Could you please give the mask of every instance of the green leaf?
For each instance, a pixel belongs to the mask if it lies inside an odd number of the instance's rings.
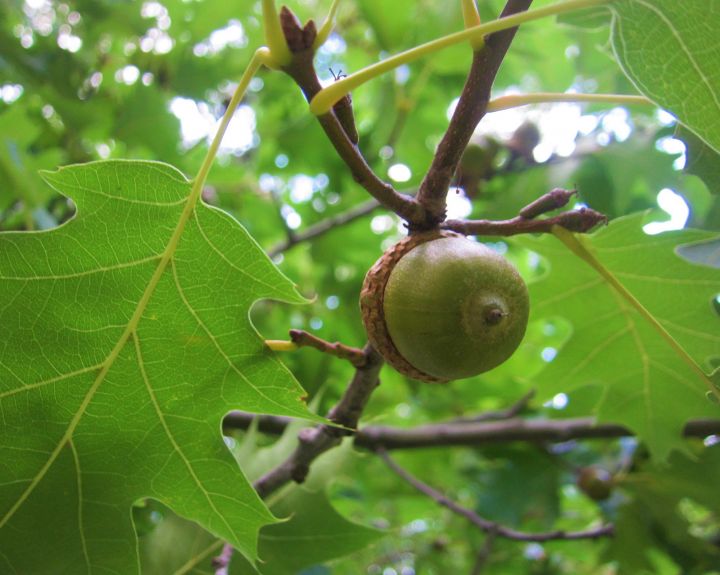
[[[695,445],[691,456],[674,452],[667,463],[644,464],[639,462],[640,471],[627,475],[621,484],[625,494],[632,497],[620,508],[616,536],[610,545],[626,573],[643,572],[641,568],[649,569],[648,562],[656,545],[665,550],[682,569],[674,569],[669,573],[707,573],[720,557],[720,551],[702,532],[712,533],[712,511],[720,507],[720,494],[708,477],[717,477],[720,472],[720,447]],[[686,508],[690,501],[705,507],[706,520],[691,526]],[[699,526],[703,523],[707,525],[706,530]]]
[[[589,265],[580,265],[580,260],[555,238],[523,239],[520,244],[546,257],[551,270],[546,280],[531,285],[531,308],[534,319],[562,316],[573,325],[573,335],[558,355],[538,377],[536,382],[540,390],[549,395],[593,385],[603,389],[596,409],[599,420],[621,423],[635,431],[659,458],[664,458],[672,448],[682,448],[681,429],[691,417],[718,415],[717,407],[706,400],[705,394],[713,386],[705,372],[710,371],[710,359],[720,355],[720,319],[711,306],[720,284],[720,270],[691,264],[676,255],[675,246],[708,238],[710,234],[688,230],[649,237],[642,232],[642,214],[615,220],[610,226],[582,240],[583,247],[603,270],[603,275]],[[645,309],[641,314],[635,303]]]
[[[50,194],[48,189],[37,173],[41,168],[58,164],[62,156],[56,149],[39,154],[31,152],[34,140],[38,137],[39,131],[23,106],[16,104],[0,115],[0,212],[19,199],[24,203],[26,209],[31,209],[42,204]]]
[[[614,12],[612,40],[617,58],[626,74],[643,94],[672,113],[716,152],[720,152],[720,48],[717,41],[717,32],[720,28],[720,0],[680,2],[673,0],[618,0],[611,5]]]
[[[711,240],[678,246],[677,251],[678,255],[693,263],[720,268],[720,239],[711,239]]]
[[[686,165],[684,169],[687,173],[696,175],[704,181],[711,193],[720,194],[720,154],[711,148],[702,140],[690,131],[680,125],[674,135],[685,143],[687,151],[687,158]]]
[[[257,530],[274,519],[237,467],[220,434],[221,417],[232,408],[316,419],[301,401],[302,388],[267,348],[247,318],[253,301],[268,297],[289,302],[303,302],[291,283],[274,266],[244,229],[225,213],[197,202],[198,192],[176,169],[161,163],[112,161],[67,167],[44,176],[53,187],[74,199],[79,212],[68,224],[48,232],[0,234],[0,324],[5,330],[0,353],[0,476],[0,571],[30,573],[84,572],[91,569],[126,574],[139,572],[130,505],[140,498],[153,497],[236,546],[250,561],[256,558]]]
[[[477,508],[481,515],[505,525],[532,530],[537,529],[550,529],[559,515],[559,500],[558,489],[560,477],[560,470],[544,452],[515,448],[500,448],[488,450],[493,460],[492,468],[479,470],[477,478],[470,483],[479,491]]]
[[[558,23],[572,27],[588,30],[596,30],[607,27],[610,22],[609,14],[604,6],[599,6],[559,15],[557,18]]]
[[[383,532],[350,522],[335,511],[324,493],[314,493],[301,488],[294,488],[288,496],[272,506],[272,511],[279,516],[289,517],[288,521],[263,528],[260,535],[259,553],[262,563],[259,570],[264,575],[293,575],[305,568],[347,555],[364,548],[383,537]],[[241,568],[235,573],[245,573]]]
[[[170,509],[152,501],[149,507],[159,520],[155,528],[150,532],[139,537],[140,546],[139,551],[143,575],[187,575],[209,575],[215,572],[211,567],[212,559],[222,553],[223,541],[213,536],[193,522],[184,519],[173,513]],[[136,514],[136,528],[139,522]]]
[[[233,556],[230,565],[230,574],[294,575],[304,568],[323,563],[353,553],[370,545],[384,536],[383,532],[348,521],[337,512],[322,492],[315,493],[296,486],[280,501],[272,506],[273,513],[288,517],[287,521],[263,528],[259,540],[260,564],[257,571],[241,556]],[[144,575],[164,575],[177,572],[198,574],[208,572],[212,558],[220,554],[223,541],[213,537],[198,526],[177,516],[168,510],[161,510],[164,517],[157,527],[149,534],[141,538],[141,555]]]

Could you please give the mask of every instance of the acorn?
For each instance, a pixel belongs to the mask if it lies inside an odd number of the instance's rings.
[[[595,501],[603,501],[609,498],[612,493],[614,485],[613,476],[606,470],[602,468],[594,466],[590,466],[581,469],[578,475],[576,482],[577,486],[587,495]]]
[[[361,293],[360,303],[363,320],[370,342],[392,367],[409,377],[428,382],[443,382],[470,377],[490,370],[507,360],[518,347],[525,333],[529,312],[529,301],[527,287],[516,269],[501,255],[480,243],[451,232],[431,231],[408,236],[386,251],[367,273]]]

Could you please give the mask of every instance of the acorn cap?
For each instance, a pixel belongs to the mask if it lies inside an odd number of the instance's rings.
[[[426,242],[441,238],[462,237],[457,234],[451,232],[434,230],[429,232],[417,233],[406,237],[385,252],[369,270],[364,281],[360,297],[360,304],[362,317],[370,342],[392,367],[406,376],[422,381],[433,383],[447,383],[449,379],[431,375],[419,370],[408,362],[397,349],[387,329],[384,311],[384,299],[385,289],[390,275],[398,261],[414,248]]]

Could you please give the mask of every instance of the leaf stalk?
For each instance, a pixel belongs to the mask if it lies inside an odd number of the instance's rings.
[[[541,92],[530,94],[513,94],[499,97],[490,101],[487,108],[487,113],[500,111],[532,104],[565,102],[572,103],[601,103],[625,105],[656,105],[646,97],[638,95],[604,94],[557,93]]]
[[[310,109],[313,114],[318,115],[327,113],[337,101],[347,94],[370,80],[396,68],[443,49],[465,41],[481,38],[491,33],[512,28],[534,20],[591,7],[610,4],[613,0],[567,0],[556,4],[512,15],[450,34],[400,53],[367,67],[336,82],[320,91],[310,102]]]

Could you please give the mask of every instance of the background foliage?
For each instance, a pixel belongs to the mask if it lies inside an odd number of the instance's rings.
[[[167,168],[145,189],[134,184],[157,164],[128,164],[119,195],[156,203],[141,207],[82,197],[79,181],[109,197],[117,191],[98,167],[73,167],[43,177],[38,172],[63,165],[124,158],[167,161],[190,178],[196,173],[215,125],[254,50],[263,43],[260,3],[212,0],[147,2],[0,0],[0,231],[47,231],[78,215],[62,229],[45,235],[4,234],[0,246],[1,285],[0,396],[3,419],[0,472],[3,496],[18,489],[78,403],[88,388],[75,378],[36,396],[48,413],[16,396],[16,386],[92,367],[119,337],[111,328],[128,320],[135,307],[118,295],[142,291],[150,275],[103,273],[96,284],[59,282],[57,278],[160,255],[178,215],[158,208],[187,194],[187,181]],[[130,504],[143,573],[207,573],[224,537],[253,559],[256,533],[235,535],[184,493],[189,469],[201,469],[204,493],[257,508],[256,528],[274,521],[240,475],[220,440],[219,417],[230,409],[311,417],[297,401],[302,391],[247,324],[247,309],[258,296],[301,302],[292,287],[259,252],[255,240],[310,302],[302,306],[263,300],[251,309],[252,324],[266,339],[286,339],[289,327],[360,347],[365,341],[356,302],[365,270],[406,230],[395,216],[380,210],[283,251],[296,233],[367,201],[287,76],[262,70],[235,117],[202,197],[240,222],[252,239],[214,209],[199,207],[222,249],[197,253],[202,226],[191,227],[178,252],[189,268],[191,299],[212,322],[208,334],[227,338],[237,357],[249,352],[251,389],[271,389],[268,401],[225,390],[218,382],[225,342],[214,348],[174,311],[183,308],[183,292],[163,283],[151,310],[163,321],[143,328],[163,369],[150,375],[148,389],[162,390],[153,409],[146,399],[102,406],[60,459],[60,473],[72,474],[87,453],[95,471],[120,473],[120,481],[84,479],[83,488],[115,502],[114,518],[97,509],[94,541],[78,539],[73,496],[51,489],[27,500],[26,514],[3,528],[0,566],[9,572],[77,572],[78,560],[113,556],[115,572],[128,573],[124,557],[134,558]],[[527,442],[413,450],[395,455],[402,466],[489,519],[523,530],[579,529],[613,520],[618,534],[612,540],[554,541],[541,545],[495,539],[483,573],[708,573],[720,563],[718,497],[710,479],[720,474],[717,436],[683,441],[679,433],[687,419],[718,416],[707,386],[656,330],[586,264],[553,237],[488,240],[514,262],[531,285],[533,316],[526,340],[511,360],[489,374],[443,386],[421,385],[385,368],[362,422],[409,427],[504,407],[537,388],[526,415],[537,420],[591,415],[630,427],[639,437],[551,444]],[[459,178],[466,188],[450,194],[451,217],[510,218],[524,205],[554,187],[579,187],[579,201],[609,215],[611,223],[583,244],[639,301],[707,375],[720,365],[720,323],[718,121],[720,50],[711,33],[720,26],[720,3],[714,0],[678,3],[623,0],[616,6],[624,18],[611,24],[605,10],[523,26],[498,75],[494,95],[518,91],[637,93],[635,85],[696,128],[693,134],[656,108],[566,104],[542,105],[491,114],[481,123]],[[346,444],[318,460],[307,483],[267,502],[273,515],[292,519],[264,527],[258,535],[261,573],[470,573],[486,540],[482,533],[405,484],[376,457]],[[408,192],[418,187],[467,74],[472,52],[462,44],[400,69],[356,90],[353,101],[363,151],[376,172]],[[317,54],[315,66],[325,83],[409,47],[463,28],[461,11],[441,2],[355,0],[342,4],[335,32]],[[304,350],[281,358],[322,415],[335,403],[352,375],[352,366],[324,354]],[[252,430],[225,440],[250,482],[289,454],[302,422],[291,425],[279,440]],[[596,503],[576,487],[577,472],[593,464],[614,473],[618,486],[607,501]],[[198,338],[197,355],[187,355],[163,326],[175,323]],[[291,2],[299,17],[323,20],[329,1]],[[132,369],[132,353],[115,374],[118,389],[134,377],[140,390],[147,379]],[[184,452],[192,447],[188,467],[172,459],[162,431]],[[537,146],[522,144],[520,128],[531,121],[541,131]],[[671,219],[677,231],[648,236],[646,224]],[[479,1],[483,21],[496,17],[504,2]],[[169,458],[163,484],[155,483],[152,459]],[[230,573],[253,571],[237,553]],[[649,58],[633,44],[649,40],[656,48]],[[232,270],[247,270],[258,287],[247,291],[246,279]],[[231,506],[222,508],[223,521],[240,521]],[[47,317],[57,318],[57,333],[47,330]],[[76,334],[102,327],[101,337]],[[126,472],[146,465],[147,477]],[[66,340],[68,326],[76,327],[75,340]]]

